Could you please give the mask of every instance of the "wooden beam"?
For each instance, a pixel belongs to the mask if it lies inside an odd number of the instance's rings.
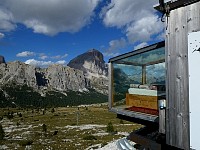
[[[177,0],[172,2],[170,1],[164,4],[164,6],[165,7],[167,7],[168,11],[174,10],[180,8],[180,7],[184,7],[200,1],[200,0]],[[157,6],[154,6],[155,9],[163,13],[166,13],[163,11],[167,11],[165,10],[167,8],[162,8],[164,7],[160,5],[155,5]]]
[[[143,65],[142,68],[142,83],[143,85],[146,84],[146,65]]]
[[[190,149],[189,122],[189,91],[188,89],[189,85],[188,60],[188,44],[187,40],[188,32],[188,18],[187,18],[190,6],[182,7],[171,11],[166,23],[166,29],[167,27],[166,34],[166,72],[167,70],[166,79],[166,97],[167,101],[166,116],[166,143],[172,146],[183,149],[188,150]]]
[[[114,101],[114,98],[113,93],[114,95],[113,90],[113,67],[112,63],[108,63],[108,70],[109,84],[109,88],[108,86],[109,90],[108,88],[109,96],[109,109],[111,109],[113,105]]]

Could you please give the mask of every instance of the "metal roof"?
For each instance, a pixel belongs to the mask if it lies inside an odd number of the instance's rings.
[[[129,57],[136,55],[141,54],[145,52],[151,51],[152,50],[161,48],[165,46],[165,42],[163,41],[143,48],[136,50],[132,51],[128,53],[123,54],[109,59],[109,62],[113,62],[118,61],[118,62],[122,61],[123,58],[123,62],[125,60],[128,60],[128,56]],[[140,64],[138,64],[136,61],[135,63],[137,63],[139,67],[139,65],[142,65],[150,63],[151,62],[144,62]],[[134,62],[133,61],[132,63],[134,64]]]

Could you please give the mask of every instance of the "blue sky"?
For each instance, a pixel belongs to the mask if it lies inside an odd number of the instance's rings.
[[[43,67],[47,66],[54,63],[67,64],[72,59],[78,55],[85,52],[90,49],[94,48],[100,51],[104,54],[104,58],[106,62],[112,57],[154,43],[164,40],[164,25],[160,20],[160,15],[157,11],[153,9],[153,5],[158,4],[157,0],[106,0],[33,0],[0,0],[0,55],[4,56],[7,62],[16,60]]]

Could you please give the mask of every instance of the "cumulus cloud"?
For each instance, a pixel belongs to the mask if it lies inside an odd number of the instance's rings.
[[[150,15],[152,16],[148,16],[136,21],[137,22],[132,23],[129,27],[127,27],[126,31],[126,35],[128,38],[129,42],[133,43],[137,41],[145,42],[151,40],[151,36],[155,34],[157,34],[163,31],[163,24],[160,20],[158,16],[154,15]]]
[[[56,64],[66,65],[64,64],[68,63],[64,60],[59,60],[61,61],[57,61]]]
[[[105,56],[110,57],[114,57],[120,55],[120,53],[116,52],[117,53],[113,52],[106,52],[102,54]]]
[[[5,35],[2,33],[0,33],[0,39],[4,38]]]
[[[20,53],[19,53],[15,56],[20,57],[27,57],[34,56],[36,54],[33,52],[29,51],[25,51]]]
[[[92,17],[94,16],[94,11],[100,0],[41,0],[16,0],[18,1],[12,0],[1,0],[0,5],[1,5],[0,12],[0,30],[4,30],[9,31],[15,29],[17,23],[23,24],[27,27],[32,29],[36,33],[40,33],[53,36],[60,32],[68,32],[72,33],[78,31],[90,22]],[[3,11],[3,9],[6,10],[7,11]]]
[[[48,66],[53,64],[53,62],[51,61],[39,61],[34,59],[30,59],[24,62],[27,64],[28,64],[38,67],[48,67]]]
[[[13,23],[13,17],[12,13],[0,7],[0,31],[5,31],[3,32],[7,31],[11,31],[15,29],[16,28],[16,24]],[[0,2],[0,6],[1,4],[3,2]]]
[[[165,36],[165,32],[163,32],[157,36],[157,39],[160,40],[164,40],[166,35]]]
[[[127,44],[125,39],[123,38],[122,38],[118,40],[113,40],[109,42],[109,47],[104,54],[106,56],[113,56],[111,57],[119,55],[118,51],[120,50],[118,49],[121,49],[125,47],[126,45]]]
[[[41,61],[33,59],[29,59],[24,62],[27,64],[32,65],[37,67],[41,67],[44,68],[50,66],[48,65],[59,64],[64,65],[68,63],[64,60],[60,60],[56,62],[48,61]]]
[[[48,58],[49,57],[45,55],[41,55],[40,57],[39,55],[39,59],[40,59],[44,60]]]
[[[160,21],[159,17],[153,7],[153,5],[159,2],[156,1],[150,0],[134,0],[136,1],[130,0],[111,0],[111,2],[106,6],[102,9],[100,16],[102,19],[105,26],[110,27],[116,27],[122,30],[126,36],[127,39],[127,43],[132,44],[136,42],[146,42],[150,41],[153,35],[161,34],[163,32],[164,24]]]
[[[62,59],[67,57],[68,55],[69,54],[65,54],[63,55],[59,55],[53,56],[50,58],[57,59]]]
[[[142,48],[148,45],[148,43],[144,42],[142,43],[141,43],[134,47],[134,50]]]

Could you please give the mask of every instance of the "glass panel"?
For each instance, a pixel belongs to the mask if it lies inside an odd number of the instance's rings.
[[[130,86],[130,84],[141,84],[141,81],[142,67],[138,66],[134,66],[121,64],[113,64],[113,69],[114,87],[114,101],[117,102],[125,98],[127,91],[127,90]]]
[[[165,54],[164,47],[160,48],[154,50],[139,54],[129,57],[122,59],[116,62],[126,64],[138,65],[136,66],[140,65],[140,66],[144,65],[148,65],[152,63],[156,63],[156,61],[158,62],[165,59]]]
[[[113,67],[113,107],[129,111],[138,111],[144,113],[151,113],[149,114],[157,115],[158,110],[157,105],[158,107],[158,98],[165,98],[165,52],[164,47],[161,48],[142,53],[125,58],[121,59],[112,63]]]

